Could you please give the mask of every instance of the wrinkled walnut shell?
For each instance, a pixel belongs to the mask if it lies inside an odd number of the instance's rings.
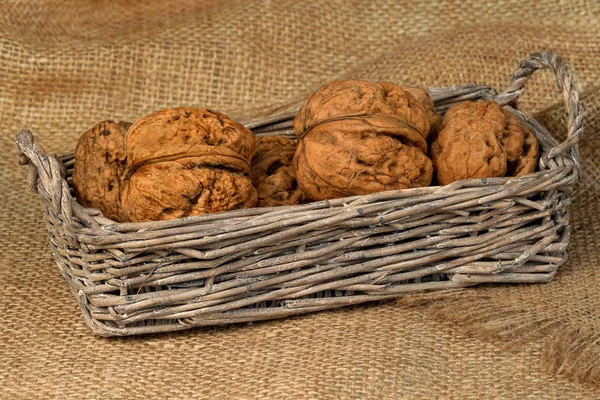
[[[238,155],[242,159],[250,161],[255,149],[255,141],[253,133],[240,124],[230,119],[224,114],[207,109],[197,109],[189,107],[179,107],[171,109],[160,110],[135,122],[130,128],[127,134],[127,163],[129,170],[142,163],[160,158],[176,157],[184,154],[192,155],[200,148],[211,146],[222,148],[226,151]]]
[[[73,186],[77,200],[82,206],[99,209],[105,217],[118,221],[123,221],[127,218],[120,205],[121,187],[121,181],[126,167],[125,136],[130,123],[124,122],[103,121],[97,124],[81,136],[78,142],[75,153],[75,161],[73,173]]]
[[[428,158],[426,138],[430,127],[429,117],[423,105],[410,93],[391,83],[379,83],[351,80],[328,84],[309,96],[294,120],[294,130],[299,139],[293,163],[299,185],[310,198],[318,200],[365,194],[382,191],[427,186],[431,182],[433,170],[431,162]]]
[[[256,206],[257,194],[251,182],[250,162],[255,146],[254,136],[251,131],[220,113],[205,109],[196,109],[188,107],[180,107],[172,109],[161,110],[139,120],[127,132],[127,168],[123,185],[122,206],[128,218],[132,221],[163,220]]]
[[[261,138],[257,139],[256,151],[252,163],[252,169],[253,183],[258,192],[258,199],[257,206],[262,207],[293,205],[300,204],[308,201],[308,198],[297,184],[294,170],[291,164],[296,148],[296,144],[293,140],[279,136],[266,136]]]
[[[169,161],[145,165],[136,171],[126,183],[123,193],[123,202],[126,206],[127,215],[131,221],[144,221],[165,220],[241,208],[250,208],[256,205],[257,198],[256,191],[249,179],[241,174],[220,169],[195,165],[191,159],[181,161]]]
[[[389,82],[373,82],[357,80],[349,80],[345,81],[336,81],[323,86],[317,92],[310,94],[294,120],[294,130],[298,136],[310,131],[314,126],[326,121],[337,119],[346,119],[350,117],[387,117],[395,119],[404,127],[403,133],[415,132],[426,138],[430,128],[427,112],[419,100],[401,87]]]
[[[442,186],[461,179],[512,176],[521,176],[534,171],[539,157],[539,145],[536,137],[529,129],[519,123],[516,117],[493,101],[467,102],[458,104],[448,109],[431,146],[431,154],[438,181]]]
[[[434,104],[429,94],[425,89],[418,87],[407,86],[403,85],[402,88],[406,91],[410,93],[422,104],[426,111],[429,119],[430,125],[430,132],[434,131],[442,120],[441,115],[437,114]]]
[[[348,120],[341,123],[323,124],[315,127],[309,136],[299,142],[294,159],[294,166],[300,186],[312,199],[319,200],[366,194],[383,191],[427,186],[431,182],[433,171],[431,162],[420,147],[397,140],[387,134],[383,134],[380,126],[373,125],[367,120]]]

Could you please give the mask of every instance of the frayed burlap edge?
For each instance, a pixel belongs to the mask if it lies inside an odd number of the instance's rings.
[[[502,291],[490,291],[489,286],[485,292],[475,288],[467,290],[455,290],[404,297],[396,302],[400,306],[416,309],[437,321],[448,325],[463,334],[493,343],[504,351],[515,353],[525,350],[535,344],[541,347],[540,366],[544,372],[552,376],[561,376],[578,383],[600,389],[600,334],[585,328],[574,326],[561,316],[544,313],[540,310],[526,309],[515,300],[512,295]]]

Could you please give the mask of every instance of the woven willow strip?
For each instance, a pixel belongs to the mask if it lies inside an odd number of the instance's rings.
[[[430,89],[437,111],[443,113],[450,106],[465,100],[492,99],[508,109],[537,135],[543,152],[537,172],[522,177],[462,180],[446,186],[392,191],[286,207],[246,209],[160,222],[117,223],[103,217],[97,210],[83,209],[73,198],[70,185],[74,154],[47,156],[27,129],[17,135],[21,164],[30,165],[29,184],[43,198],[51,248],[56,262],[78,300],[87,324],[94,333],[105,336],[129,335],[180,330],[192,327],[273,319],[377,300],[391,299],[410,292],[467,287],[486,282],[509,283],[540,283],[552,280],[558,268],[566,261],[569,236],[568,207],[571,201],[572,188],[581,172],[577,144],[582,132],[582,110],[569,68],[552,53],[536,54],[521,63],[509,87],[499,94],[489,87],[470,85]],[[513,106],[533,72],[545,68],[553,71],[569,114],[568,138],[559,144],[537,121]],[[244,121],[257,135],[292,134],[292,121],[300,104],[292,104],[273,113]]]

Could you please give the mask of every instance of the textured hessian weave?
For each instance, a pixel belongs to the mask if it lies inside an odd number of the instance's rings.
[[[0,5],[0,200],[4,207],[0,222],[0,398],[326,398],[501,398],[572,399],[597,398],[600,385],[600,274],[596,268],[600,260],[600,160],[600,94],[599,77],[600,8],[596,2],[491,2],[442,2],[426,6],[400,2],[308,1],[218,2],[123,1],[119,7],[104,1],[44,1],[7,0]],[[503,88],[516,63],[534,51],[553,50],[576,71],[586,115],[580,148],[584,174],[571,209],[572,236],[568,260],[551,284],[485,287],[404,298],[398,302],[332,311],[281,321],[110,341],[92,336],[82,321],[79,310],[51,257],[39,199],[26,185],[26,171],[17,164],[13,135],[24,126],[30,128],[49,153],[71,151],[81,133],[101,119],[133,120],[157,109],[180,105],[209,106],[235,116],[250,115],[253,109],[294,98],[337,76],[354,76],[435,87],[471,82]],[[529,83],[521,104],[558,137],[565,131],[565,110],[550,73],[540,73]]]

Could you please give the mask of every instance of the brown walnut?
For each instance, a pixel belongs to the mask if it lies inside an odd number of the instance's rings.
[[[135,122],[127,132],[127,168],[123,183],[122,206],[130,221],[144,221],[172,219],[213,212],[256,206],[257,194],[252,184],[250,162],[256,145],[253,132],[223,114],[206,109],[196,109],[188,107],[179,107],[172,109],[158,111]]]
[[[429,119],[430,125],[430,132],[434,131],[442,120],[441,115],[437,114],[434,104],[428,92],[424,89],[419,87],[407,86],[403,85],[402,88],[406,91],[410,93],[422,104],[426,111]]]
[[[356,80],[331,82],[309,96],[294,120],[294,130],[299,139],[293,163],[299,185],[310,198],[319,200],[391,190],[427,186],[431,182],[433,170],[431,162],[427,156],[427,146],[426,139],[430,129],[429,117],[425,108],[411,93],[392,83],[379,83]]]
[[[97,124],[81,136],[78,142],[75,153],[75,161],[73,173],[73,186],[77,200],[82,206],[99,209],[105,217],[118,221],[124,221],[126,217],[120,205],[121,187],[121,180],[124,173],[126,161],[125,136],[130,123],[123,122],[104,121]]]
[[[493,101],[470,102],[466,101],[453,106],[447,110],[445,117],[434,137],[431,146],[431,154],[438,181],[442,186],[461,179],[512,176],[521,176],[534,171],[539,157],[539,145],[536,137],[529,129],[519,123],[515,116]]]
[[[291,164],[296,149],[296,145],[295,141],[281,136],[266,136],[261,138],[257,139],[255,155],[252,161],[252,169],[253,183],[258,192],[258,206],[263,207],[290,205],[294,205],[307,202],[308,198],[300,188],[297,183],[294,170]]]

